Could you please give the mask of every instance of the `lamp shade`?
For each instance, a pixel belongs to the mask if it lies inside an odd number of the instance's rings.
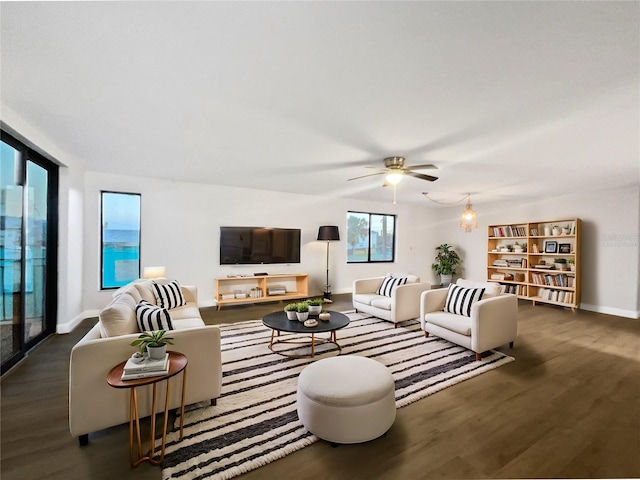
[[[164,266],[152,266],[150,267],[144,267],[143,274],[143,278],[147,279],[164,277],[166,274],[166,270]]]
[[[339,231],[338,226],[320,226],[318,232],[317,240],[328,241],[336,241],[340,240]]]

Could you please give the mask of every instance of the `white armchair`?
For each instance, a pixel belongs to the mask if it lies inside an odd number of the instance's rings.
[[[503,294],[500,285],[492,282],[472,282],[460,278],[455,284],[467,288],[485,288],[485,293],[481,300],[475,302],[471,307],[471,313],[469,317],[443,311],[448,292],[448,288],[425,291],[421,294],[420,307],[420,315],[421,325],[426,337],[432,334],[474,351],[476,355],[476,360],[480,361],[482,352],[507,344],[512,347],[517,335],[517,319],[518,309],[517,296],[513,294]]]
[[[393,322],[396,328],[399,322],[407,320],[418,318],[420,311],[420,296],[423,291],[430,289],[430,283],[420,283],[419,277],[409,275],[393,274],[394,277],[407,277],[407,283],[393,288],[390,296],[382,295],[377,293],[385,277],[381,276],[357,280],[353,281],[353,306],[356,312],[361,311],[382,319]]]

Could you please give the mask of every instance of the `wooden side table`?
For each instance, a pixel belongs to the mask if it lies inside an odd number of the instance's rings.
[[[153,465],[159,465],[164,459],[168,418],[168,410],[170,394],[170,378],[182,372],[183,373],[180,416],[180,441],[183,437],[183,428],[187,371],[188,358],[179,352],[169,351],[169,372],[165,375],[122,381],[121,378],[126,360],[111,369],[107,376],[107,383],[114,388],[130,389],[129,450],[131,468],[137,467],[140,463],[147,461]],[[150,450],[146,455],[142,455],[142,445],[138,404],[137,387],[145,386],[152,385],[151,427],[150,440]],[[155,429],[156,407],[156,385],[162,381],[166,381],[165,401],[161,449],[159,459],[155,460]],[[136,433],[138,456],[134,459],[134,422]]]

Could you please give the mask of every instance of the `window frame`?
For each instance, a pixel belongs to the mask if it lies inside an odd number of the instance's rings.
[[[100,290],[115,290],[121,287],[123,285],[117,285],[109,286],[105,285],[105,262],[104,255],[105,251],[104,238],[105,213],[104,212],[104,194],[136,196],[139,198],[138,207],[138,258],[137,277],[140,278],[141,270],[141,256],[142,218],[142,193],[107,190],[101,190],[99,199],[100,203],[100,274]],[[136,278],[132,278],[131,281],[135,280]]]
[[[349,210],[347,213],[347,224],[346,228],[347,232],[347,264],[387,263],[395,263],[396,247],[397,225],[397,214],[392,214],[371,212],[353,211]],[[375,216],[393,218],[392,244],[391,247],[391,258],[387,259],[379,260],[371,258],[372,247],[371,240],[372,242],[371,227],[372,223],[371,220]],[[349,257],[349,214],[368,215],[368,223],[367,227],[368,231],[367,236],[367,259],[362,261],[350,260]]]

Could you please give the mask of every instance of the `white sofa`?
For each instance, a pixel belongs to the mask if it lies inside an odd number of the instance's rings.
[[[463,279],[459,279],[455,284],[465,288],[484,288],[485,292],[481,300],[475,302],[471,306],[470,316],[460,315],[443,311],[449,288],[443,288],[422,292],[420,304],[420,318],[422,328],[425,332],[425,336],[434,335],[476,352],[476,360],[480,361],[482,352],[507,344],[513,347],[513,343],[517,336],[517,319],[518,309],[517,296],[513,294],[504,294],[502,285],[492,282],[475,282]]]
[[[69,376],[69,428],[72,436],[78,436],[81,445],[87,445],[89,433],[124,423],[129,422],[129,390],[110,387],[105,380],[109,370],[132,355],[138,348],[130,345],[139,335],[135,312],[135,307],[142,298],[156,305],[150,280],[137,281],[122,288],[115,293],[112,302],[100,312],[99,321],[71,350]],[[181,286],[186,305],[169,310],[174,328],[170,333],[175,345],[169,345],[169,349],[185,354],[188,359],[185,403],[190,404],[205,401],[215,403],[221,392],[222,377],[221,366],[220,331],[217,326],[205,326],[197,306],[197,288],[192,286]],[[138,387],[138,399],[141,418],[151,414],[151,387]],[[181,403],[181,374],[172,378],[169,408],[178,408]],[[164,405],[164,388],[157,388],[157,405]]]
[[[354,281],[352,299],[354,310],[364,312],[385,320],[393,322],[396,328],[399,322],[417,318],[420,314],[420,296],[423,291],[430,289],[430,283],[420,283],[419,277],[413,275],[391,274],[394,278],[407,277],[407,284],[396,286],[392,291],[390,296],[381,295],[377,293],[383,281],[385,276],[367,278]]]

